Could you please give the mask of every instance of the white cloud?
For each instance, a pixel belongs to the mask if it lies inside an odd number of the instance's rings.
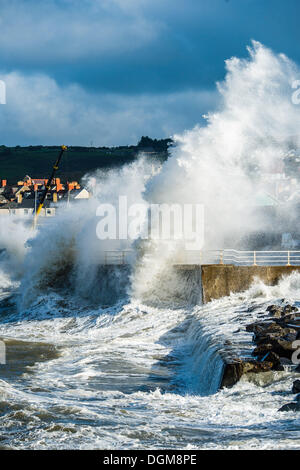
[[[177,93],[130,95],[99,93],[89,93],[77,85],[61,86],[54,80],[45,75],[38,75],[26,76],[16,72],[8,74],[1,74],[0,78],[5,81],[7,88],[7,104],[0,108],[1,144],[57,144],[64,143],[76,145],[89,145],[92,140],[96,146],[127,144],[134,143],[143,135],[150,135],[156,137],[168,136],[185,128],[189,128],[199,122],[202,114],[216,105],[216,93],[205,91],[189,91]]]

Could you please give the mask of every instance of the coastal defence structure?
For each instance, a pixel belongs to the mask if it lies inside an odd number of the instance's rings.
[[[178,268],[201,270],[202,301],[205,303],[228,296],[232,293],[236,293],[244,291],[250,288],[255,279],[259,279],[269,286],[276,285],[282,277],[290,274],[294,271],[300,271],[300,251],[248,251],[226,250],[215,250],[202,253],[202,259],[196,265],[179,263]],[[191,255],[187,255],[191,260]]]
[[[202,294],[202,302],[206,303],[229,295],[247,290],[257,278],[262,281],[267,285],[276,285],[281,278],[290,274],[295,271],[300,272],[300,251],[248,251],[226,250],[209,250],[207,251],[187,251],[176,255],[175,259],[170,256],[169,261],[172,265],[174,269],[178,271],[183,278],[192,277],[197,278],[201,284]],[[132,250],[126,251],[108,251],[103,253],[103,259],[101,264],[109,266],[131,264]]]
[[[172,284],[181,286],[179,293],[174,289],[174,301],[187,302],[191,305],[199,305],[202,299],[203,304],[249,289],[255,280],[260,280],[267,285],[276,285],[282,277],[287,276],[294,272],[300,272],[300,251],[247,251],[225,250],[204,251],[168,253],[166,260],[169,264]],[[280,319],[269,316],[269,311],[260,312],[259,322],[265,320],[265,337],[266,343],[260,356],[254,348],[252,334],[255,327],[252,307],[242,312],[244,326],[235,331],[233,342],[219,337],[216,353],[221,361],[222,367],[220,378],[219,388],[230,387],[237,383],[245,374],[249,377],[260,373],[297,368],[292,363],[290,357],[293,352],[290,348],[291,339],[286,337],[286,328],[295,328],[295,333],[291,338],[296,338],[300,324],[300,311],[297,317],[289,314],[295,310],[293,306],[285,305],[275,310]],[[115,270],[130,268],[136,261],[135,252],[131,250],[102,251],[100,262],[101,269],[108,274],[114,275]],[[276,334],[282,334],[282,338],[272,340],[271,351],[268,333],[271,318],[271,328],[277,320]],[[207,351],[214,346],[215,337],[205,337]],[[143,263],[154,262],[146,256],[139,261]],[[250,333],[245,342],[245,332]],[[175,284],[173,276],[174,271],[176,278]],[[248,327],[245,322],[249,322]]]
[[[247,290],[256,278],[262,281],[267,285],[272,286],[277,284],[282,277],[290,274],[294,271],[300,272],[300,266],[245,266],[223,265],[201,265],[202,292],[203,304],[223,297],[228,296],[232,293],[237,293]]]

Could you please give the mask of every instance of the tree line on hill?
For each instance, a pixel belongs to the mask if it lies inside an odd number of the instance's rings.
[[[136,146],[100,147],[92,147],[70,146],[63,159],[59,173],[61,178],[68,180],[79,180],[87,173],[99,168],[105,170],[117,168],[135,161],[141,153],[145,153],[147,159],[162,163],[167,160],[169,153],[169,149],[173,144],[172,139],[152,139],[147,136],[143,136]],[[8,183],[12,184],[28,175],[35,178],[47,176],[60,150],[60,146],[44,146],[40,145],[23,147],[19,146],[13,147],[7,147],[3,145],[0,148],[0,179],[7,179]]]

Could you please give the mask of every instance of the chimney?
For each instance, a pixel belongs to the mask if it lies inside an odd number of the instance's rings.
[[[1,183],[2,187],[6,187],[7,183],[7,180],[2,180]]]
[[[57,203],[58,197],[57,196],[57,192],[53,192],[53,202],[56,203]]]
[[[22,202],[22,198],[23,200],[22,195],[20,192],[17,196],[17,200],[18,204],[21,204]]]

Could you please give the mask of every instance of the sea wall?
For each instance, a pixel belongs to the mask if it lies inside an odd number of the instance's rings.
[[[283,299],[280,305],[271,305],[263,313],[260,306],[242,312],[243,321],[240,317],[237,324],[239,335],[235,333],[233,337],[223,343],[219,336],[220,346],[216,350],[224,364],[222,369],[220,387],[231,387],[246,375],[250,377],[263,373],[286,370],[300,372],[300,368],[296,369],[291,359],[294,341],[300,339],[300,314],[297,307],[286,304]],[[282,277],[289,275],[293,272],[300,272],[300,266],[244,266],[222,265],[182,265],[176,267],[182,278],[188,277],[202,287],[202,304],[207,304],[212,300],[219,299],[248,289],[256,278],[260,279],[267,285],[276,285]],[[201,335],[205,334],[205,316],[211,312],[208,304],[203,310],[201,317],[204,324],[199,340],[200,352],[198,362],[195,360],[194,375],[202,380],[203,370],[203,365],[199,365],[203,355],[206,359],[210,346],[203,350],[203,340]],[[214,322],[218,323],[218,306],[214,312]],[[286,405],[286,409],[295,408],[297,404],[293,403]],[[249,332],[249,346],[245,347],[245,338]],[[243,354],[241,354],[239,343],[239,336],[243,345]],[[195,371],[197,366],[198,372]]]
[[[300,272],[300,266],[244,266],[222,265],[204,265],[201,267],[202,287],[202,295],[203,303],[207,303],[213,300],[218,299],[231,294],[241,292],[247,290],[251,285],[255,278],[259,278],[267,285],[276,285],[282,276],[288,275],[295,271]]]

